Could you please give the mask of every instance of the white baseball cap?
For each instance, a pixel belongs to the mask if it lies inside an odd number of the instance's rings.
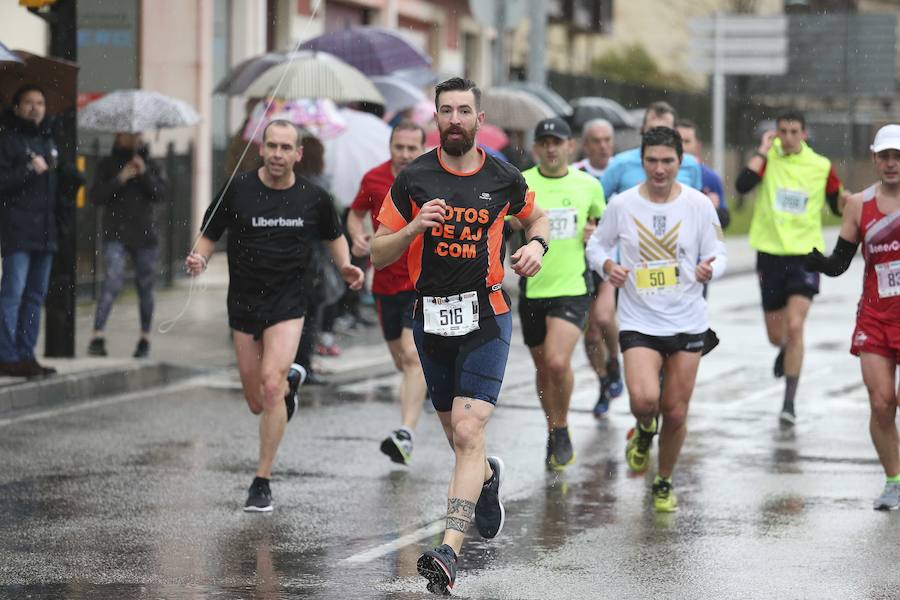
[[[888,124],[879,129],[875,136],[874,141],[870,148],[872,152],[877,153],[887,149],[893,149],[900,150],[900,125],[896,124]]]

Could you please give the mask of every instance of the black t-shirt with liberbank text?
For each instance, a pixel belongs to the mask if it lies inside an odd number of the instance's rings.
[[[466,173],[455,172],[444,164],[439,147],[419,157],[399,173],[377,219],[391,230],[398,231],[414,219],[424,203],[436,198],[445,200],[447,207],[444,224],[430,229],[412,241],[409,254],[409,273],[420,296],[449,296],[472,291],[478,291],[481,317],[509,312],[509,299],[499,287],[503,279],[503,223],[506,216],[528,218],[534,206],[534,198],[521,174],[512,165],[481,152],[481,165],[477,170]],[[417,315],[421,315],[421,303],[417,303]]]
[[[228,188],[219,208],[213,213],[214,203],[208,208],[204,217],[204,236],[216,242],[228,230],[227,250],[229,271],[228,310],[230,317],[265,322],[276,322],[304,316],[309,291],[302,287],[316,241],[333,241],[343,233],[331,196],[326,191],[299,176],[289,189],[277,190],[264,186],[256,170],[239,174]]]

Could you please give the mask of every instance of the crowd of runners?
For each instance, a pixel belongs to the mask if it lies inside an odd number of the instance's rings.
[[[640,147],[614,155],[614,129],[601,119],[585,124],[580,145],[585,158],[575,163],[576,143],[567,121],[554,117],[535,124],[533,151],[537,165],[523,172],[480,148],[475,137],[485,118],[475,82],[454,77],[436,86],[435,105],[440,145],[424,154],[425,132],[416,124],[402,120],[391,133],[390,160],[366,174],[348,217],[349,244],[328,193],[293,172],[302,152],[300,131],[288,121],[275,119],[265,129],[261,151],[264,166],[238,176],[208,208],[199,241],[185,263],[192,276],[205,271],[217,239],[228,230],[228,313],[242,386],[250,412],[259,416],[259,463],[243,509],[264,512],[274,509],[269,479],[286,424],[294,415],[305,370],[292,362],[300,339],[309,288],[311,246],[323,241],[343,279],[354,290],[364,284],[364,274],[350,259],[369,256],[375,271],[373,287],[384,339],[400,375],[400,424],[380,445],[394,463],[411,463],[415,428],[428,395],[456,459],[448,489],[446,527],[441,545],[424,552],[416,564],[430,591],[444,595],[453,587],[462,544],[471,522],[483,538],[493,538],[502,530],[506,514],[499,496],[505,469],[500,456],[488,455],[485,429],[499,398],[513,332],[512,300],[502,286],[505,263],[521,278],[517,309],[523,338],[534,363],[537,394],[547,423],[546,467],[560,471],[576,461],[567,419],[574,381],[571,363],[580,339],[600,384],[593,415],[603,420],[612,400],[626,389],[635,423],[626,436],[626,463],[635,474],[649,471],[654,438],[658,436],[657,463],[650,493],[656,512],[677,510],[673,473],[687,434],[688,409],[701,357],[720,343],[707,318],[706,287],[728,268],[723,232],[730,219],[720,176],[700,162],[696,124],[679,120],[673,106],[653,102],[645,111]],[[878,182],[856,195],[845,191],[829,160],[809,148],[804,116],[790,111],[778,117],[735,182],[739,194],[757,190],[749,241],[756,251],[766,335],[776,349],[772,374],[786,379],[779,419],[788,428],[799,418],[795,401],[804,355],[804,325],[822,273],[836,277],[845,271],[861,242],[866,274],[850,351],[859,356],[871,406],[870,433],[888,481],[873,508],[900,508],[900,456],[898,452],[896,366],[900,360],[900,124],[879,129],[871,149]],[[837,246],[824,256],[822,216],[825,206],[843,218]],[[375,235],[366,234],[368,217]]]

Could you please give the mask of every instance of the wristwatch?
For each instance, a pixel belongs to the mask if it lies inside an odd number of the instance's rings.
[[[543,249],[544,256],[549,250],[549,246],[546,240],[541,236],[534,236],[529,239],[529,243],[534,241],[538,241],[541,245]]]

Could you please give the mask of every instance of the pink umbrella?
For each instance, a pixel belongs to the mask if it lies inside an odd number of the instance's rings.
[[[284,118],[305,129],[315,136],[321,139],[329,139],[341,134],[346,128],[346,123],[333,102],[327,99],[286,101],[275,99],[270,105],[269,101],[260,101],[254,109],[243,132],[243,140],[249,140],[253,138],[254,143],[261,144],[263,131],[267,123],[275,118]]]
[[[493,150],[498,151],[507,145],[509,141],[508,137],[502,129],[490,124],[486,123],[481,126],[478,132],[476,139],[477,143]],[[425,146],[431,148],[439,145],[440,139],[438,130],[434,127],[426,136]]]

